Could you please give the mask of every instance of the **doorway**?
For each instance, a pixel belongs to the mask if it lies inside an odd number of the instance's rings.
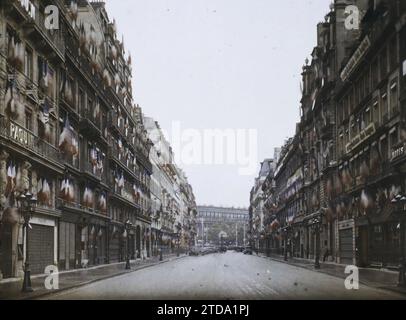
[[[3,278],[9,278],[13,277],[12,258],[12,225],[8,223],[4,223],[0,228],[0,265],[3,276]]]

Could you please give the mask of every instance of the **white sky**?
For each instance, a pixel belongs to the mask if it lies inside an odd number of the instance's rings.
[[[173,121],[180,121],[182,129],[229,129],[254,128],[258,130],[258,168],[261,160],[273,156],[273,149],[282,145],[284,139],[294,134],[295,123],[299,120],[300,82],[301,68],[316,42],[316,23],[323,21],[331,0],[115,0],[107,0],[107,8],[110,19],[116,18],[120,38],[123,33],[126,50],[131,52],[134,66],[133,88],[136,102],[140,104],[145,114],[154,117],[165,130],[171,131]],[[242,176],[238,174],[238,166],[226,165],[182,165],[194,189],[198,204],[206,204],[247,207],[249,203],[249,193],[254,181],[254,176]]]

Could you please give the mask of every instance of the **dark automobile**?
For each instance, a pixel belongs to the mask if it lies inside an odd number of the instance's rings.
[[[244,254],[248,255],[252,255],[253,253],[252,249],[248,247],[244,249],[243,252]]]
[[[192,247],[189,252],[189,255],[192,256],[197,256],[201,254],[201,249],[203,248],[199,247]]]

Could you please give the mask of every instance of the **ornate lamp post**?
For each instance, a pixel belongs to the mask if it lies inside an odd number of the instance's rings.
[[[320,269],[320,231],[321,217],[317,217],[311,220],[311,221],[316,237],[315,242],[316,240],[315,257],[315,261],[314,265],[315,269]]]
[[[406,269],[405,246],[405,227],[406,205],[406,195],[397,195],[392,201],[393,204],[398,205],[399,203],[399,211],[400,215],[399,220],[400,244],[400,257],[399,274],[398,287],[406,287],[406,278],[405,273]]]
[[[285,240],[284,251],[284,261],[288,261],[288,244],[289,238],[288,240],[289,232],[289,226],[287,226],[282,229]]]
[[[180,223],[178,223],[177,228],[177,232],[176,237],[177,235],[177,257],[181,256],[180,255],[180,241],[181,231],[182,227]]]
[[[129,234],[130,228],[131,228],[133,224],[129,221],[131,220],[127,220],[125,223],[126,237],[127,238],[126,241],[127,246],[126,255],[126,263],[125,268],[126,270],[130,270],[131,269],[130,260],[130,256],[129,247],[130,249],[129,242],[129,238],[130,240]]]
[[[36,197],[31,194],[28,190],[24,190],[26,191],[17,198],[17,205],[20,210],[22,216],[24,220],[23,227],[25,231],[26,247],[25,261],[24,266],[24,279],[23,283],[22,292],[33,292],[31,284],[30,272],[29,251],[29,230],[31,227],[29,223],[36,206],[37,202]]]

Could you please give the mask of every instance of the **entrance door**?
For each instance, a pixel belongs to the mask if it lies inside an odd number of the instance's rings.
[[[112,263],[119,262],[120,258],[120,249],[119,236],[117,232],[111,232],[110,235],[109,247],[110,263]]]
[[[347,230],[343,230],[339,231],[339,235],[340,255],[340,263],[343,264],[349,264],[349,265],[353,264],[353,230],[351,229],[345,229]]]
[[[106,229],[103,227],[101,227],[97,236],[97,263],[99,264],[103,264],[107,262],[107,255],[106,244],[107,240],[106,233]]]
[[[136,229],[136,243],[137,257],[138,259],[141,258],[141,230],[140,226],[137,226]]]
[[[134,260],[135,258],[135,237],[132,233],[130,236],[129,234],[129,251],[131,260]]]
[[[75,262],[75,254],[76,250],[75,245],[76,238],[75,229],[75,225],[71,223],[61,222],[59,226],[59,266],[60,270],[67,270],[75,268],[76,263]]]
[[[33,225],[28,234],[28,243],[31,274],[43,274],[47,266],[54,264],[54,227],[38,225]]]
[[[361,267],[365,267],[369,265],[368,256],[368,245],[369,247],[368,227],[364,227],[359,229],[359,237],[358,241],[359,253],[359,264]]]
[[[9,278],[13,277],[12,262],[12,225],[7,223],[2,225],[0,233],[0,261],[1,265],[0,265],[2,273],[4,278]]]

